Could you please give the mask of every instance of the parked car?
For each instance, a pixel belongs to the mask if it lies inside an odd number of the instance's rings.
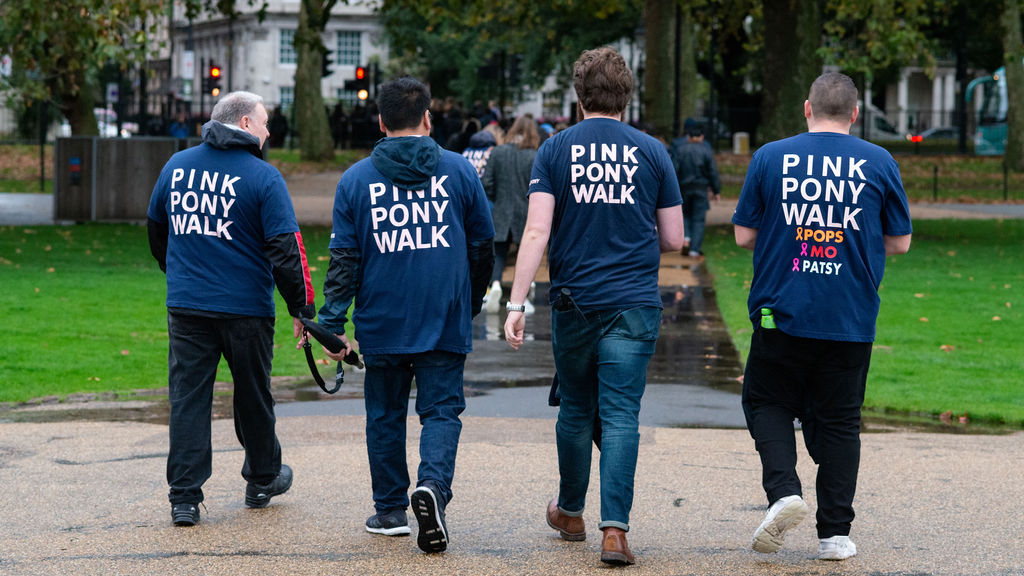
[[[98,108],[94,108],[94,112],[97,122],[99,136],[104,137],[112,138],[120,136],[126,138],[139,132],[138,124],[133,122],[122,122],[120,133],[118,133],[117,124],[117,113],[110,109]],[[72,135],[72,131],[68,121],[64,119],[61,124],[60,131],[61,136],[67,137]]]
[[[885,114],[882,110],[871,104],[865,109],[862,102],[858,101],[860,112],[855,123],[852,128],[850,133],[855,136],[864,138],[870,141],[893,140],[899,140],[904,138],[899,132],[888,120]],[[862,123],[866,116],[869,120],[867,127],[866,135]]]

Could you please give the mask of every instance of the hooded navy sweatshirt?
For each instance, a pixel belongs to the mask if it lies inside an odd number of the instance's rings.
[[[473,299],[470,275],[471,244],[489,241],[494,234],[489,205],[473,165],[460,155],[442,149],[429,137],[388,137],[378,142],[370,157],[353,165],[343,175],[336,190],[331,241],[333,269],[335,253],[340,251],[358,255],[358,279],[353,285],[355,293],[355,335],[363,354],[408,354],[436,350],[464,353],[471,352]],[[348,302],[332,301],[332,290],[326,285],[327,302],[320,312],[320,323],[339,334],[345,322],[344,311]]]
[[[275,317],[274,293],[275,280],[293,316],[313,317],[313,292],[303,245],[290,196],[280,172],[262,159],[258,138],[214,120],[202,127],[203,143],[175,154],[164,167],[154,187],[148,211],[151,250],[167,276],[167,307],[175,310],[258,317]]]

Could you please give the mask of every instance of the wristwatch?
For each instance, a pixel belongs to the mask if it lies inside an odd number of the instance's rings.
[[[526,308],[524,304],[515,305],[510,301],[506,301],[506,310],[510,312],[524,312]]]

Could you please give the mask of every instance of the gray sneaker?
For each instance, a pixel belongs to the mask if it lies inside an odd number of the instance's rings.
[[[819,540],[819,551],[818,558],[822,560],[828,560],[841,561],[856,555],[856,546],[848,536],[837,536]]]
[[[798,525],[806,516],[808,512],[808,506],[799,495],[792,495],[779,499],[771,505],[764,520],[754,534],[752,545],[753,550],[762,553],[772,553],[778,551],[784,543],[784,532]]]
[[[411,534],[411,530],[408,524],[406,512],[404,509],[396,509],[383,512],[379,512],[368,518],[365,525],[365,528],[367,532],[389,536],[403,536]]]

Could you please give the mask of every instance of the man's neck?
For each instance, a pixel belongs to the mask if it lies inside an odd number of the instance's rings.
[[[808,132],[813,133],[828,132],[849,135],[851,128],[851,123],[844,121],[836,121],[826,120],[808,119]]]
[[[584,111],[583,118],[584,120],[598,118],[608,119],[612,120],[621,121],[621,114],[617,115],[611,115],[600,113],[592,113]]]

